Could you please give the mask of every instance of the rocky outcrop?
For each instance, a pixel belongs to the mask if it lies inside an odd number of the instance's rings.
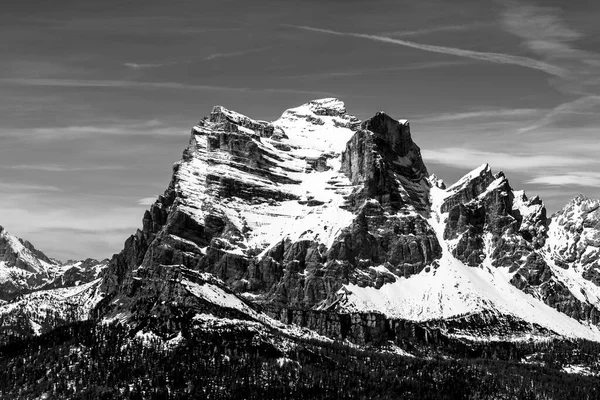
[[[459,239],[453,250],[453,256],[471,266],[478,266],[488,257],[492,258],[492,265],[518,267],[519,261],[533,250],[541,247],[545,241],[546,217],[544,205],[538,197],[529,200],[523,192],[514,192],[502,172],[493,175],[489,166],[485,165],[470,173],[454,185],[448,189],[449,195],[444,201],[441,207],[441,212],[449,212],[443,239],[450,240]]]
[[[367,199],[375,199],[381,204],[393,210],[400,210],[409,207],[425,212],[428,210],[428,184],[426,180],[428,174],[421,157],[419,148],[412,140],[408,121],[398,122],[384,113],[380,112],[370,119],[361,124],[361,129],[351,138],[342,154],[341,169],[354,185],[360,185],[359,189],[353,194],[351,201],[353,206],[359,206]]]
[[[325,310],[300,310],[270,306],[263,309],[267,314],[285,323],[308,328],[330,338],[338,340],[347,340],[358,345],[383,345],[391,342],[403,348],[410,348],[415,345],[446,346],[453,342],[453,338],[468,336],[481,338],[486,337],[503,337],[508,340],[512,337],[518,337],[522,335],[530,335],[550,337],[555,336],[552,332],[539,326],[532,324],[510,315],[502,316],[486,312],[459,316],[443,320],[432,320],[425,322],[418,322],[401,319],[390,318],[380,313],[336,313]]]
[[[532,254],[513,276],[513,283],[524,290],[542,298],[547,304],[576,319],[596,324],[600,323],[600,298],[597,291],[600,276],[598,263],[600,240],[600,200],[591,200],[580,194],[549,219],[546,227],[533,222],[531,217],[526,215],[523,219],[524,231],[529,232],[534,239],[540,237],[540,232],[544,233],[544,239],[537,239],[537,243],[543,245],[539,254]],[[540,201],[534,198],[533,205]]]
[[[180,265],[158,265],[151,268],[141,267],[126,278],[120,292],[111,301],[119,303],[120,307],[96,315],[107,321],[115,319],[125,319],[133,326],[142,330],[152,330],[157,333],[164,334],[190,329],[196,316],[208,315],[212,318],[219,318],[254,321],[260,321],[260,313],[256,312],[248,303],[211,274],[194,271]],[[96,313],[104,308],[100,307],[96,309]],[[102,303],[107,303],[105,298]]]
[[[510,282],[519,289],[535,297],[564,314],[581,321],[597,324],[600,304],[598,296],[583,280],[598,281],[596,270],[598,255],[595,238],[599,236],[596,212],[600,203],[579,196],[549,220],[546,216],[546,210],[540,198],[536,196],[530,199],[522,192],[514,192],[502,172],[493,176],[488,165],[484,165],[466,176],[447,190],[451,193],[444,201],[441,208],[448,216],[443,239],[456,241],[451,253],[458,259],[473,267],[481,266],[487,259],[493,267],[508,267],[511,274]],[[570,269],[581,278],[574,281],[563,274],[560,269]]]
[[[368,271],[370,267],[383,265],[395,275],[407,277],[420,272],[425,266],[430,265],[441,256],[441,247],[432,228],[420,214],[414,213],[409,213],[391,216],[379,202],[372,200],[366,202],[358,211],[357,216],[352,225],[342,232],[326,256],[331,260],[342,260],[355,267]],[[357,277],[356,282],[349,280],[353,283],[357,282],[363,286],[368,284]]]

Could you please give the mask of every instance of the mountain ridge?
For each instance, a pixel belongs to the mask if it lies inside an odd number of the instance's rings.
[[[266,318],[272,318],[311,329],[323,335],[365,344],[380,336],[398,342],[406,326],[416,324],[432,334],[434,330],[445,336],[475,340],[524,340],[548,337],[581,338],[600,341],[598,310],[600,302],[597,273],[597,203],[581,198],[549,219],[541,199],[513,190],[503,172],[493,174],[489,164],[476,168],[448,188],[436,177],[430,175],[412,138],[408,120],[395,120],[381,111],[364,122],[347,113],[344,103],[334,98],[315,100],[286,111],[274,122],[255,120],[218,105],[193,128],[181,160],[173,165],[173,177],[167,189],[144,214],[141,228],[127,240],[122,251],[111,258],[102,277],[94,282],[93,304],[86,303],[87,316],[107,321],[117,320],[146,328],[150,319],[167,331],[181,330],[182,316],[207,315],[206,308],[217,310],[193,293],[189,270],[213,276],[226,288]],[[566,248],[559,243],[564,236],[570,241]]]
[[[544,321],[511,309],[517,305],[504,302],[503,311],[491,308],[492,313],[526,316],[524,320],[569,335],[572,328],[586,338],[599,338],[595,328],[586,328],[587,320],[593,323],[597,302],[582,301],[569,291],[561,293],[561,276],[550,266],[545,267],[549,272],[540,276],[535,268],[546,262],[541,250],[545,244],[546,222],[545,208],[537,196],[529,199],[522,193],[513,191],[503,173],[492,174],[488,164],[476,169],[446,190],[447,195],[435,217],[449,220],[441,232],[434,234],[429,194],[438,182],[429,180],[417,146],[412,142],[408,120],[396,121],[382,112],[362,123],[346,113],[345,105],[335,98],[314,101],[287,111],[276,122],[257,121],[217,106],[209,117],[193,128],[189,147],[174,168],[174,179],[167,190],[144,216],[144,229],[131,238],[123,256],[142,247],[133,264],[142,265],[160,260],[160,264],[178,263],[212,273],[257,304],[271,308],[271,315],[280,316],[313,310],[350,311],[342,306],[344,300],[361,291],[388,289],[396,282],[438,270],[443,251],[441,243],[451,242],[452,258],[478,269],[486,259],[490,270],[504,264],[509,269],[503,277],[510,285],[504,288],[513,295],[521,293],[551,314],[559,310],[555,316],[570,328],[559,328],[552,322],[553,316]],[[296,207],[295,226],[287,231],[271,221],[270,217],[280,204]],[[491,300],[475,296],[483,301],[470,312],[433,313],[428,319],[459,317],[485,311]],[[119,286],[109,279],[103,285],[108,295]],[[246,217],[261,209],[260,225]],[[353,308],[358,312],[381,312],[381,307]],[[584,326],[560,316],[564,312],[581,320]],[[327,198],[322,191],[313,193],[319,183],[332,195]],[[278,229],[278,235],[265,233],[265,226]],[[122,259],[119,267],[113,264],[113,272],[122,269],[126,260]],[[309,138],[320,133],[319,140],[312,144]],[[322,214],[334,216],[335,220],[322,220]],[[597,289],[586,284],[584,288],[592,294]],[[286,213],[276,212],[277,217],[286,220]],[[312,186],[303,187],[301,182],[309,180]],[[320,226],[327,228],[325,232],[314,232]],[[125,292],[135,292],[130,283]],[[412,156],[403,159],[413,146]],[[409,304],[425,301],[414,298]],[[241,217],[230,210],[246,213]],[[412,312],[400,316],[412,318]],[[211,168],[221,176],[211,175]],[[276,238],[268,244],[265,238]],[[558,296],[560,305],[552,301]]]

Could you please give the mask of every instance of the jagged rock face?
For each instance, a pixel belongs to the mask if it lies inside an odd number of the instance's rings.
[[[514,193],[502,171],[494,176],[487,164],[472,172],[448,189],[449,195],[444,201],[441,207],[442,212],[448,212],[448,218],[444,233],[444,240],[458,240],[452,252],[456,258],[471,266],[479,266],[488,255],[485,247],[487,239],[493,258],[492,265],[518,267],[518,261],[535,248],[539,248],[544,244],[546,228],[546,218],[545,209],[539,198],[528,199],[522,191]]]
[[[405,120],[401,123],[380,112],[370,119],[361,124],[361,129],[351,138],[342,154],[342,170],[348,177],[353,184],[362,186],[352,197],[351,201],[354,206],[361,205],[365,200],[370,198],[375,199],[385,206],[395,210],[411,207],[426,212],[428,208],[429,185],[426,179],[428,174],[420,154],[420,149],[411,139],[409,123]]]
[[[258,295],[264,301],[304,309],[323,306],[334,303],[343,284],[351,283],[376,287],[397,279],[391,271],[407,277],[419,272],[441,255],[441,248],[427,220],[429,184],[418,146],[412,141],[408,123],[395,121],[381,112],[361,125],[357,119],[347,114],[342,102],[324,98],[287,111],[274,123],[257,121],[217,106],[210,116],[194,127],[190,141],[181,161],[174,166],[173,179],[168,189],[144,215],[143,229],[128,240],[124,250],[111,261],[103,286],[106,293],[114,295],[132,284],[130,275],[132,270],[154,268],[160,265],[182,265],[190,269],[208,272],[223,280],[233,289]],[[357,162],[368,155],[374,157],[358,166],[349,160]]]
[[[580,195],[551,217],[548,226],[547,238],[542,252],[545,270],[550,270],[551,274],[546,273],[537,287],[523,273],[518,277],[521,283],[526,282],[529,290],[537,290],[547,303],[567,314],[578,319],[596,324],[600,323],[600,297],[598,293],[598,287],[600,283],[600,276],[598,260],[600,256],[600,200],[593,200]]]
[[[210,272],[239,290],[268,291],[283,274],[283,267],[258,258],[259,254],[283,239],[290,241],[326,242],[351,217],[351,213],[337,210],[344,202],[344,194],[352,189],[350,183],[333,160],[354,132],[348,127],[357,125],[357,119],[347,115],[341,101],[326,99],[286,111],[281,118],[273,123],[257,121],[220,107],[215,107],[209,117],[193,128],[189,146],[180,162],[175,165],[172,182],[167,190],[144,216],[143,229],[129,239],[124,250],[112,260],[103,287],[107,293],[112,293],[122,285],[129,272],[141,265],[145,267],[180,264],[192,269]],[[314,143],[313,127],[327,126],[331,136]],[[308,230],[319,222],[321,226]]]
[[[600,281],[598,273],[598,248],[600,235],[598,222],[600,201],[578,196],[552,217],[543,228],[532,215],[525,215],[523,219],[523,232],[532,236],[538,245],[539,251],[529,254],[522,266],[516,270],[511,282],[526,292],[539,297],[547,304],[576,319],[596,324],[600,323],[600,303],[597,288]],[[541,201],[535,198],[530,200],[537,205]],[[542,239],[538,233],[543,230],[545,234]]]
[[[566,267],[570,266],[577,266],[588,272],[594,283],[599,285],[598,277],[593,277],[595,270],[599,268],[598,261],[600,254],[600,200],[593,200],[580,195],[573,200],[553,216],[549,227],[551,242],[548,249],[553,253],[555,262],[560,266]]]
[[[259,320],[259,314],[248,305],[245,300],[235,294],[220,281],[211,274],[194,271],[179,265],[166,266],[160,265],[153,268],[142,268],[132,279],[128,279],[121,292],[113,301],[119,302],[122,307],[102,315],[107,322],[115,319],[126,320],[141,329],[152,329],[158,333],[180,331],[191,326],[196,315],[209,315],[213,318],[222,318],[246,320]]]
[[[375,277],[375,286],[380,286],[388,280],[395,281],[394,275],[408,277],[421,271],[425,266],[430,265],[441,256],[441,248],[431,226],[420,214],[413,212],[406,212],[402,214],[389,214],[379,202],[371,200],[366,202],[358,212],[356,218],[351,226],[342,232],[327,254],[328,258],[332,261],[343,260],[360,269],[362,275],[355,276],[349,281],[353,283],[358,282],[361,286],[369,285],[367,280],[362,279],[365,273]],[[383,266],[394,274],[380,274],[381,270],[377,271],[370,267]]]
[[[600,321],[599,315],[600,305],[597,292],[585,283],[585,279],[599,282],[596,271],[598,255],[595,238],[599,237],[596,211],[599,207],[600,202],[578,197],[549,220],[544,206],[539,197],[527,198],[523,192],[514,192],[503,174],[492,175],[490,167],[486,165],[472,172],[448,189],[449,195],[444,200],[440,211],[448,213],[443,239],[451,241],[452,255],[471,267],[481,266],[487,261],[492,266],[499,268],[508,267],[511,284],[559,311],[575,319],[596,324]],[[562,272],[569,268],[573,272]]]

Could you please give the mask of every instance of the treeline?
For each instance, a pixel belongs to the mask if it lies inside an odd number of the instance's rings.
[[[538,343],[525,343],[512,347],[506,344],[474,345],[475,354],[479,352],[478,346],[505,360],[476,358],[455,360],[443,358],[413,358],[349,347],[340,343],[324,343],[317,341],[290,343],[262,332],[240,329],[209,332],[191,329],[182,331],[182,338],[169,342],[148,335],[145,339],[133,338],[134,333],[119,325],[96,325],[90,322],[81,322],[60,328],[45,335],[0,347],[0,399],[56,398],[68,399],[415,399],[600,399],[600,379],[562,373],[555,368],[505,361],[528,345],[541,362],[549,361],[549,365],[561,365],[563,357],[569,361],[593,358],[598,349],[597,344],[560,342]],[[274,342],[286,345],[285,355],[279,348]]]

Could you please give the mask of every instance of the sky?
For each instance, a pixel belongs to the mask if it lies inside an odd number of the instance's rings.
[[[410,119],[413,139],[421,148],[428,170],[450,183],[487,161],[495,172],[504,170],[515,190],[525,190],[529,196],[540,195],[552,214],[578,193],[600,199],[600,55],[600,2],[577,1],[451,1],[354,0],[252,1],[217,0],[189,1],[3,0],[0,23],[0,224],[12,233],[27,239],[49,255],[59,259],[106,258],[119,251],[127,237],[140,227],[143,212],[168,185],[172,167],[188,143],[190,128],[219,104],[257,119],[275,120],[284,110],[317,98],[336,97],[344,101],[349,112],[364,120],[380,109],[397,118]]]

